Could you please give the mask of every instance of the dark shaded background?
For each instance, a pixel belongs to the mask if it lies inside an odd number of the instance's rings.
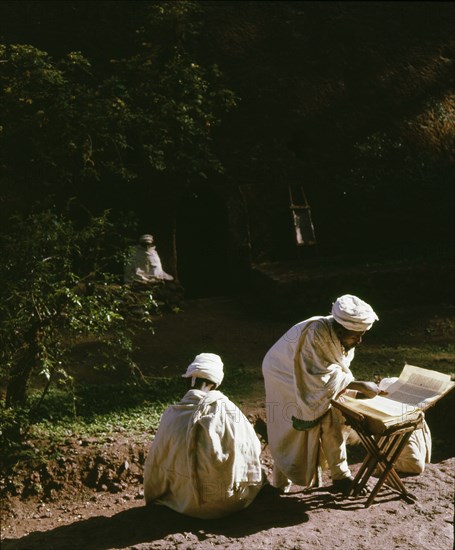
[[[219,64],[228,86],[240,97],[238,108],[226,116],[216,135],[215,148],[226,169],[223,177],[208,178],[201,193],[201,182],[192,182],[171,208],[166,209],[174,182],[145,173],[133,193],[112,181],[102,183],[82,199],[93,208],[128,208],[136,212],[142,232],[149,232],[151,224],[168,256],[167,217],[177,215],[177,233],[180,244],[180,266],[182,278],[192,251],[182,243],[197,241],[209,248],[205,269],[215,264],[212,280],[239,259],[240,244],[231,255],[229,241],[250,239],[243,249],[248,262],[298,259],[289,207],[288,184],[303,186],[311,206],[318,242],[318,256],[373,259],[453,258],[453,204],[455,113],[454,74],[454,4],[449,2],[373,2],[201,1],[203,28],[193,52],[196,61]],[[150,2],[130,1],[3,1],[0,5],[1,41],[30,43],[58,58],[71,50],[81,51],[101,74],[109,69],[109,59],[131,56],[136,50],[135,33]],[[188,219],[195,220],[204,209],[209,209],[214,220],[208,222],[205,241],[203,225],[189,229]],[[241,236],[232,220],[238,215]],[[218,228],[216,220],[230,219]]]

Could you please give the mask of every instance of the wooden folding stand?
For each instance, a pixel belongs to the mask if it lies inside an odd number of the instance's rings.
[[[377,470],[379,474],[379,479],[369,495],[364,507],[370,507],[384,483],[393,490],[397,491],[403,499],[410,503],[416,502],[416,497],[409,493],[394,468],[395,464],[414,430],[422,427],[424,416],[420,410],[412,419],[399,417],[394,423],[382,429],[375,429],[372,425],[367,416],[351,410],[338,401],[332,401],[332,405],[341,411],[348,425],[352,426],[358,434],[367,454],[354,480],[350,494],[357,496],[367,484],[372,474]]]

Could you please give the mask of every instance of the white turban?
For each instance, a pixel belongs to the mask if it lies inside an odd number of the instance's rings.
[[[223,367],[223,363],[219,355],[211,353],[202,353],[197,355],[193,361],[188,367],[186,373],[181,377],[190,378],[203,378],[212,381],[218,386],[221,384],[224,376]]]
[[[369,304],[357,297],[352,295],[347,294],[338,298],[332,307],[332,315],[337,322],[348,330],[360,332],[363,332],[370,329],[374,321],[378,320],[378,317]]]
[[[144,234],[139,238],[139,242],[141,243],[148,244],[152,244],[154,241],[154,239],[152,235],[148,234]]]

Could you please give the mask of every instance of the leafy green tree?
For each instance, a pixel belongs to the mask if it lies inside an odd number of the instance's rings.
[[[114,367],[123,363],[134,369],[132,336],[135,321],[151,323],[151,315],[157,309],[151,293],[145,292],[139,308],[128,308],[129,291],[108,271],[116,254],[116,247],[121,250],[122,238],[109,218],[108,211],[98,217],[90,217],[82,224],[76,224],[68,215],[48,210],[13,219],[10,232],[1,236],[2,262],[0,268],[1,291],[0,308],[1,374],[7,388],[6,406],[20,406],[25,404],[28,384],[35,375],[45,380],[45,393],[52,381],[69,379],[68,367],[71,351],[77,339],[84,335],[91,335],[107,346],[107,361]]]
[[[11,200],[12,189],[20,200],[30,193],[35,197],[49,190],[68,191],[68,184],[72,184],[93,167],[90,133],[94,130],[87,124],[88,110],[82,106],[87,105],[94,92],[90,74],[90,64],[78,53],[69,54],[65,60],[55,63],[48,54],[32,46],[19,45],[0,45],[0,56],[2,63],[2,70],[0,74],[2,115],[0,133],[2,177],[2,187],[7,198]]]
[[[132,192],[130,183],[140,177],[149,184],[180,181],[175,175],[204,176],[210,171],[221,171],[222,167],[213,150],[213,132],[224,114],[235,106],[236,98],[223,84],[222,74],[216,66],[203,67],[194,53],[199,24],[199,7],[194,1],[150,2],[149,16],[137,34],[139,40],[136,54],[96,68],[79,52],[68,53],[64,58],[56,61],[47,53],[27,44],[0,44],[0,103],[2,115],[0,126],[0,159],[3,202],[11,213],[23,207],[21,203],[31,204],[45,192],[56,196],[63,205],[70,196],[91,197],[95,188],[98,195],[128,195]],[[120,186],[113,186],[112,182],[121,182]],[[160,178],[149,177],[153,172]]]
[[[198,51],[203,22],[203,10],[199,2],[178,1],[151,2],[148,8],[148,18],[138,31],[141,47],[138,54],[120,63],[120,79],[127,84],[128,95],[125,101],[136,106],[136,150],[140,150],[145,163],[156,171],[205,177],[209,171],[222,172],[223,168],[213,151],[213,133],[225,114],[235,108],[238,99],[233,92],[224,85],[223,76],[217,64],[203,64],[199,59]]]
[[[73,343],[86,334],[104,343],[106,365],[120,362],[134,368],[132,339],[135,322],[149,321],[157,305],[152,295],[146,292],[131,308],[131,295],[116,279],[112,266],[121,264],[118,251],[128,250],[123,238],[129,231],[118,231],[111,220],[118,215],[70,215],[64,207],[70,197],[73,205],[92,204],[87,198],[95,197],[96,206],[106,207],[114,194],[119,204],[134,191],[132,185],[142,181],[144,186],[181,183],[181,177],[204,176],[210,171],[222,171],[222,166],[213,152],[214,131],[225,113],[235,107],[236,97],[224,84],[222,75],[217,66],[204,66],[195,54],[200,30],[200,6],[196,1],[150,2],[149,13],[137,35],[139,40],[134,55],[93,66],[81,52],[71,52],[58,60],[33,45],[17,43],[0,44],[0,206],[0,223],[4,229],[0,242],[3,261],[0,266],[1,296],[0,314],[1,378],[7,389],[6,407],[21,408],[26,402],[30,383],[40,377],[44,383],[43,398],[52,382],[70,379],[68,369]]]

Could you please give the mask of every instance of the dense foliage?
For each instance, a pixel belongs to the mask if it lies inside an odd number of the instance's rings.
[[[0,4],[0,15],[5,23],[0,36],[5,48],[2,55],[0,101],[4,102],[0,156],[3,175],[0,208],[8,214],[50,191],[62,194],[62,201],[75,194],[98,209],[131,207],[144,220],[150,216],[150,201],[159,195],[165,197],[152,214],[159,217],[167,198],[178,200],[181,189],[205,177],[209,187],[220,188],[216,174],[224,170],[223,182],[230,192],[239,187],[249,214],[252,259],[280,259],[296,252],[289,219],[288,184],[304,185],[322,252],[336,253],[339,241],[332,227],[342,227],[346,240],[356,239],[356,250],[370,254],[424,248],[426,252],[453,230],[453,203],[454,79],[453,5],[449,3],[351,2],[158,1],[36,2],[6,0]]]
[[[49,381],[67,378],[71,340],[88,333],[97,338],[107,334],[106,363],[112,365],[114,356],[127,364],[131,359],[131,343],[123,323],[124,289],[116,285],[128,229],[120,223],[120,212],[134,207],[136,215],[150,222],[150,203],[158,196],[177,198],[184,187],[192,194],[191,182],[205,180],[215,188],[224,172],[224,196],[233,202],[230,220],[234,229],[247,219],[243,247],[253,259],[285,258],[288,250],[296,254],[290,226],[288,184],[304,185],[313,210],[317,239],[331,252],[347,254],[385,250],[387,254],[451,247],[453,223],[454,130],[455,126],[453,8],[449,3],[388,3],[166,1],[32,2],[6,0],[0,4],[0,171],[0,227],[3,231],[0,269],[2,377],[8,387],[7,404],[23,404],[31,375],[36,374]],[[161,201],[152,213],[169,223]],[[108,206],[117,209],[109,215],[103,213]]]
[[[216,65],[202,66],[194,60],[187,44],[197,32],[197,7],[193,2],[150,3],[146,19],[136,33],[137,45],[135,53],[128,58],[110,59],[107,65],[95,66],[80,52],[70,52],[57,61],[47,52],[29,44],[1,44],[0,102],[2,109],[0,140],[3,206],[9,212],[32,203],[44,193],[51,193],[64,202],[68,196],[76,196],[87,202],[93,195],[93,186],[102,194],[129,193],[128,187],[121,187],[136,181],[139,174],[165,174],[166,178],[196,175],[203,176],[209,171],[221,171],[222,167],[211,148],[212,133],[223,113],[235,106],[235,95],[222,84],[222,76]],[[117,182],[121,190],[115,188],[112,182]]]
[[[26,218],[16,217],[9,233],[3,234],[1,240],[2,260],[0,276],[2,281],[0,315],[1,366],[2,382],[7,385],[6,405],[25,404],[27,386],[32,375],[38,375],[49,381],[68,378],[69,353],[79,337],[89,334],[104,341],[112,349],[107,361],[113,366],[125,363],[133,367],[131,333],[133,322],[125,326],[125,314],[135,320],[128,308],[128,288],[120,284],[111,271],[116,258],[112,242],[120,243],[122,239],[106,213],[100,217],[91,217],[81,226],[62,214],[48,210],[32,214]],[[141,310],[135,314],[140,323],[151,321],[150,316],[156,307],[149,293]]]
[[[2,244],[1,287],[2,298],[0,335],[2,346],[2,382],[7,385],[6,405],[24,405],[27,394],[27,386],[34,373],[50,380],[68,377],[67,368],[72,341],[86,333],[97,339],[106,334],[104,353],[107,364],[123,362],[131,364],[133,315],[125,310],[129,291],[117,283],[130,227],[122,225],[120,213],[108,216],[103,210],[114,195],[121,203],[145,173],[149,185],[178,180],[182,175],[204,177],[208,171],[221,172],[222,167],[211,147],[212,134],[222,115],[235,106],[235,95],[223,85],[221,72],[215,64],[203,66],[191,55],[191,44],[198,32],[199,6],[193,2],[146,3],[128,56],[114,56],[102,64],[92,62],[80,51],[65,52],[60,59],[30,43],[0,43],[0,101],[2,116],[0,127],[1,205]],[[134,313],[142,321],[155,306],[151,294]],[[88,215],[87,206],[99,215]],[[70,197],[70,210],[65,206]]]

